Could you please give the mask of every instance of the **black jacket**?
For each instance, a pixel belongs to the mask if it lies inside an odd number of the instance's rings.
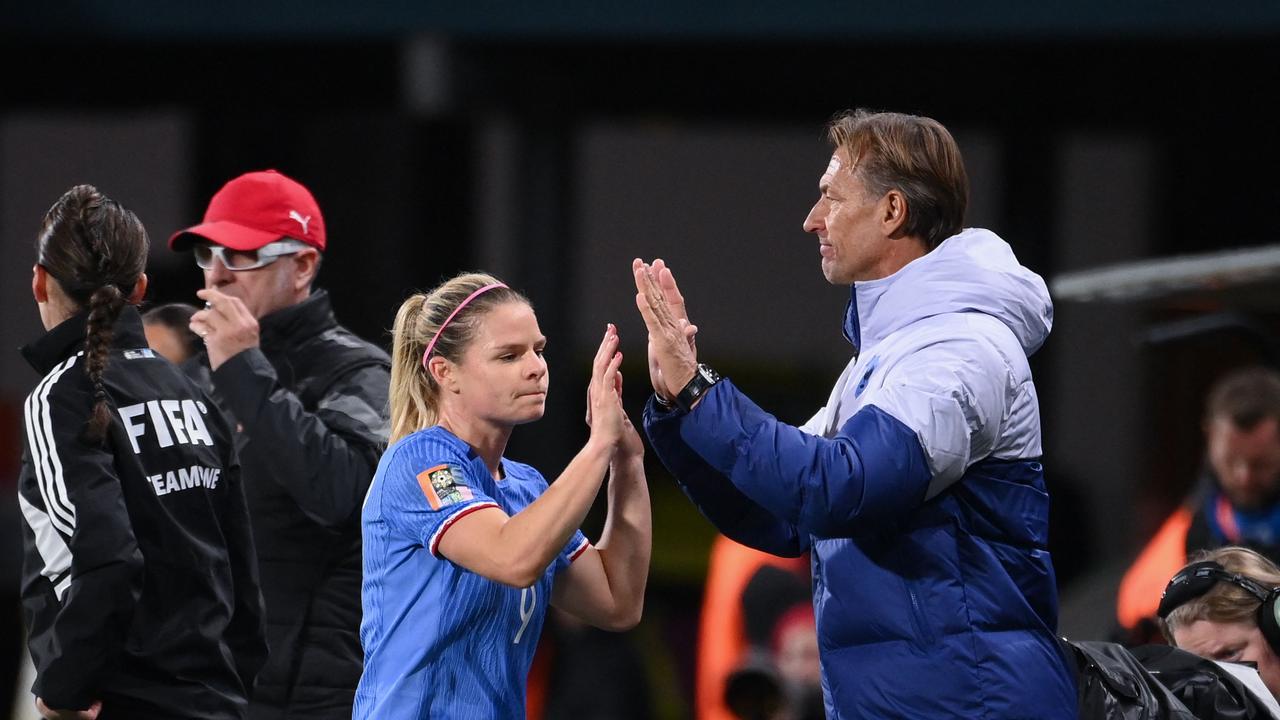
[[[1129,649],[1117,643],[1090,641],[1071,641],[1060,637],[1059,642],[1068,658],[1072,658],[1078,692],[1080,720],[1260,720],[1272,718],[1271,713],[1231,672],[1212,661],[1168,645],[1145,645]]]
[[[303,302],[264,317],[260,322],[260,347],[237,354],[210,374],[206,357],[194,358],[185,368],[208,387],[235,427],[263,581],[271,653],[253,695],[251,718],[349,718],[363,660],[358,634],[361,617],[361,543],[360,510],[388,433],[387,400],[390,362],[386,353],[336,324],[327,294],[320,290]]]
[[[37,677],[32,691],[53,708],[83,709],[100,698],[106,714],[134,718],[243,718],[249,689],[266,656],[262,601],[246,505],[229,429],[207,396],[175,367],[148,349],[137,310],[127,305],[116,324],[104,381],[112,415],[105,444],[91,444],[82,435],[93,404],[93,387],[84,370],[85,313],[67,320],[22,351],[43,378],[26,400],[24,452],[18,495],[24,517],[24,570],[22,594]]]

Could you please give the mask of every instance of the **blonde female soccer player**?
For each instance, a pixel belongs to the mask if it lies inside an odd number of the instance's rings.
[[[589,440],[550,487],[536,469],[503,456],[514,427],[543,417],[548,383],[545,343],[529,300],[489,275],[465,273],[403,303],[395,320],[391,382],[391,444],[381,460],[363,510],[364,569],[362,638],[366,662],[355,700],[355,718],[525,718],[526,679],[548,602],[598,627],[622,631],[640,619],[651,546],[650,507],[643,467],[643,445],[622,408],[617,331],[609,324],[594,360],[588,395]],[[594,548],[578,528],[609,471],[609,512],[600,541]]]

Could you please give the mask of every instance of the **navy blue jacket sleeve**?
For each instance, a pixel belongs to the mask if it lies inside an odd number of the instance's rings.
[[[809,548],[809,537],[801,534],[794,525],[783,521],[750,499],[739,490],[721,473],[709,465],[685,443],[680,433],[680,424],[686,413],[678,409],[665,410],[651,398],[644,412],[645,431],[656,453],[686,494],[706,517],[725,535],[739,543],[775,555],[791,557],[799,556]]]
[[[917,433],[873,404],[858,410],[832,438],[816,437],[777,420],[757,406],[726,379],[708,392],[695,409],[677,420],[679,437],[713,471],[728,478],[741,495],[805,535],[840,538],[860,526],[895,520],[923,502],[931,476]]]

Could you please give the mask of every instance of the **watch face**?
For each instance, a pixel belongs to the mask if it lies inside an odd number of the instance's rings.
[[[699,363],[698,368],[698,372],[705,381],[712,384],[718,382],[719,378],[718,374],[708,366]]]

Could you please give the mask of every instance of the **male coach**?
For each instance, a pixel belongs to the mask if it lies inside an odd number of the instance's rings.
[[[388,432],[389,357],[380,349],[360,339],[336,322],[327,292],[311,289],[326,242],[324,219],[309,190],[279,172],[250,172],[228,182],[211,200],[202,223],[172,235],[170,248],[191,251],[204,274],[205,288],[196,293],[207,306],[192,316],[191,329],[202,337],[207,351],[184,366],[207,388],[235,424],[243,476],[258,553],[267,618],[270,656],[258,679],[249,716],[255,720],[282,718],[349,718],[363,662],[358,633],[361,616],[361,552],[360,509]]]
[[[1047,547],[1048,496],[1044,485],[1038,403],[1026,357],[1041,346],[1051,327],[1052,306],[1042,279],[1019,264],[1009,246],[989,230],[962,229],[969,187],[959,149],[943,125],[925,117],[856,111],[837,118],[828,130],[835,149],[804,227],[817,236],[823,274],[829,283],[852,285],[843,327],[854,354],[822,409],[801,428],[779,423],[706,365],[699,364],[682,295],[664,261],[633,262],[639,308],[649,331],[651,373],[655,392],[645,412],[645,429],[658,455],[705,515],[733,540],[777,555],[794,556],[812,548],[814,596],[828,718],[1076,718],[1075,687],[1055,638],[1057,605],[1054,571]]]

